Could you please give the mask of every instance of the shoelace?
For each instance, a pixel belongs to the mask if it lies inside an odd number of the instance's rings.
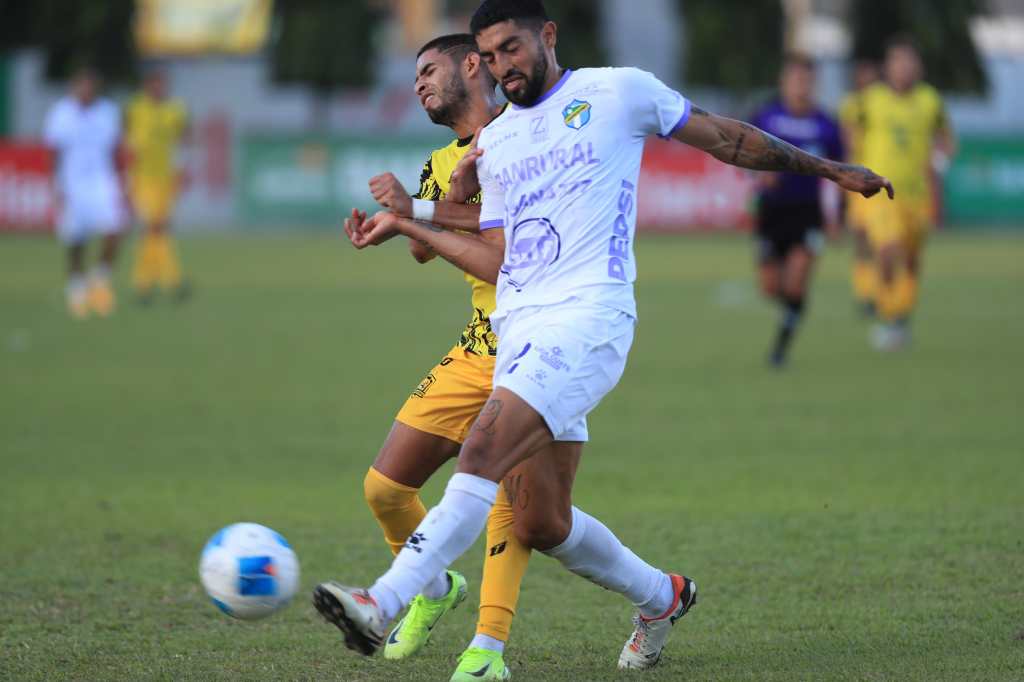
[[[638,651],[642,647],[648,633],[649,627],[648,622],[643,619],[638,615],[633,616],[633,623],[635,628],[632,640],[632,648]]]

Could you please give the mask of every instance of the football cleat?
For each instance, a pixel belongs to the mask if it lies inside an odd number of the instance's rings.
[[[344,586],[334,582],[320,583],[313,591],[313,605],[323,617],[342,631],[347,647],[366,656],[371,656],[379,649],[383,642],[386,623],[376,602],[366,590]]]
[[[449,592],[439,600],[429,600],[421,594],[414,598],[406,614],[391,632],[384,646],[384,658],[391,660],[399,660],[413,656],[426,645],[436,624],[444,614],[456,608],[466,598],[467,590],[466,580],[461,574],[451,571],[446,571],[451,585]]]
[[[469,648],[460,655],[458,665],[449,682],[475,682],[479,680],[497,680],[502,681],[511,679],[511,671],[505,663],[501,652],[480,648]]]
[[[619,669],[646,669],[655,666],[659,661],[670,632],[676,621],[684,616],[697,602],[697,585],[687,577],[671,574],[670,577],[675,595],[674,602],[668,610],[660,616],[649,619],[637,613],[633,620],[635,629],[623,648],[618,663]]]
[[[81,290],[69,290],[66,296],[66,304],[68,312],[73,319],[79,320],[83,320],[87,318],[89,314],[89,305],[87,291],[83,289]]]

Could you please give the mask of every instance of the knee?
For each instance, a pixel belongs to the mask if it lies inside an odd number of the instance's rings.
[[[549,550],[563,543],[568,536],[571,529],[571,517],[567,519],[558,515],[532,517],[523,513],[516,521],[514,529],[515,536],[519,543],[528,548],[540,551]]]
[[[371,468],[367,473],[364,479],[364,496],[368,506],[377,515],[390,512],[398,511],[407,507],[417,494],[415,489],[400,485]]]
[[[500,481],[507,472],[501,468],[501,458],[495,455],[494,449],[486,438],[477,437],[472,431],[460,450],[457,466],[457,471],[494,481]]]

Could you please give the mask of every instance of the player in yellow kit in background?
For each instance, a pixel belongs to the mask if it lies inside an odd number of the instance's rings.
[[[495,285],[466,273],[465,278],[471,287],[472,315],[458,342],[415,388],[396,417],[394,425],[364,481],[365,497],[394,554],[419,540],[411,535],[427,513],[417,491],[448,460],[454,458],[491,393],[497,341],[488,318],[495,307]],[[459,228],[467,232],[479,232],[479,193],[464,205],[446,201],[453,169],[471,147],[472,135],[502,111],[495,101],[495,82],[481,62],[473,35],[461,34],[435,38],[422,48],[417,59],[416,95],[433,122],[450,128],[460,137],[432,153],[423,168],[418,192],[411,197],[391,172],[374,177],[369,186],[375,200],[392,214]],[[511,497],[503,486],[489,517],[477,634],[461,657],[452,680],[507,680],[511,673],[502,658],[530,551],[517,537]],[[466,597],[466,579],[449,570],[435,578],[412,603],[408,612],[389,635],[383,649],[386,659],[405,659],[417,653],[427,641],[434,623]],[[377,219],[354,209],[344,228],[358,249],[357,231]],[[494,244],[494,272],[505,255],[502,229],[479,235],[480,240],[500,240]],[[411,253],[420,264],[432,260],[436,254],[424,244],[410,240]]]
[[[865,225],[864,214],[869,201],[862,196],[849,192],[846,216],[847,225],[853,240],[854,255],[852,271],[852,289],[858,306],[868,318],[874,315],[875,298],[877,293],[877,270]],[[880,71],[877,63],[871,60],[860,60],[854,65],[853,89],[844,99],[839,110],[839,118],[844,136],[844,143],[849,161],[855,164],[863,164],[861,127],[863,94],[866,89],[880,79]]]
[[[135,212],[144,229],[136,254],[133,276],[133,283],[140,301],[148,303],[158,287],[172,294],[176,300],[185,300],[191,290],[182,278],[180,263],[170,234],[169,223],[182,180],[177,161],[177,151],[187,128],[187,111],[180,101],[168,97],[167,75],[161,69],[152,69],[145,74],[142,91],[131,100],[126,111],[128,157],[130,164],[130,193]]]
[[[870,202],[864,212],[865,226],[878,267],[879,277],[874,306],[880,322],[873,332],[873,343],[878,350],[898,350],[909,341],[909,320],[918,296],[922,250],[935,219],[931,182],[932,153],[938,148],[949,158],[954,153],[955,139],[941,97],[935,88],[923,82],[923,66],[919,51],[910,40],[900,37],[889,42],[884,65],[884,81],[868,87],[862,96],[859,126],[861,162],[883,174],[900,190],[893,202]]]

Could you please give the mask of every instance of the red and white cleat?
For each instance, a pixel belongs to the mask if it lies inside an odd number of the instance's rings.
[[[649,619],[637,614],[633,620],[635,627],[633,633],[624,646],[620,655],[618,665],[619,669],[645,669],[653,667],[658,663],[672,627],[678,619],[682,618],[697,603],[697,585],[687,577],[671,574],[671,578],[675,599],[671,607],[661,616]]]
[[[334,582],[320,583],[313,591],[313,605],[323,617],[342,631],[347,647],[366,656],[372,656],[383,644],[387,625],[376,602],[366,590],[344,586]]]

